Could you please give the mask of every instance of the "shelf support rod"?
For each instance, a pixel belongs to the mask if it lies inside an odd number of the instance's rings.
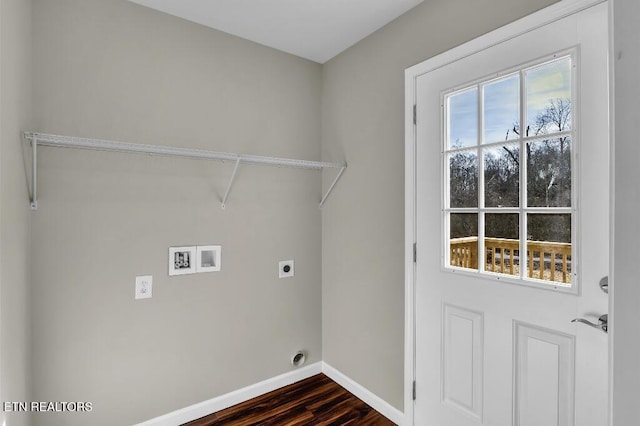
[[[38,210],[37,191],[37,152],[38,140],[36,136],[34,135],[31,141],[32,149],[32,171],[31,194],[31,210]]]
[[[346,166],[342,166],[340,170],[327,192],[324,196],[320,202],[319,206],[321,209],[326,200],[329,196],[337,183],[342,175],[346,168]]]
[[[239,155],[238,157],[233,170],[232,175],[225,193],[224,197],[222,201],[221,207],[223,210],[226,208],[226,204],[232,185],[235,178],[241,161],[241,157]]]

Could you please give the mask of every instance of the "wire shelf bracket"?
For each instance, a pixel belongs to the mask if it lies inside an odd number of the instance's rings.
[[[24,132],[24,138],[31,142],[32,159],[31,182],[31,210],[38,210],[37,160],[38,156],[38,146],[84,149],[125,153],[147,154],[182,158],[224,161],[233,161],[235,165],[225,193],[221,203],[221,208],[225,210],[231,189],[239,168],[240,164],[283,167],[321,171],[327,169],[339,169],[338,174],[319,203],[319,207],[322,207],[347,167],[346,163],[334,163],[261,156],[176,147],[131,143],[56,135],[32,132]]]

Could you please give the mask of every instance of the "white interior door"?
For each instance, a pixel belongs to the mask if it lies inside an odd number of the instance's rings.
[[[608,29],[607,4],[600,4],[520,35],[416,77],[415,167],[416,171],[415,227],[417,246],[415,273],[415,381],[414,424],[422,426],[510,425],[527,426],[600,426],[608,424],[608,334],[571,320],[581,317],[594,322],[609,309],[607,296],[597,285],[608,272],[609,173],[608,166]]]

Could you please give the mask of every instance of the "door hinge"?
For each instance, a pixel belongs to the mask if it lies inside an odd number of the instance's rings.
[[[417,261],[417,243],[414,243],[413,246],[413,262],[416,263]]]
[[[412,386],[412,398],[415,402],[416,398],[416,382],[414,379]]]
[[[418,105],[414,104],[413,109],[413,124],[416,125],[417,123],[417,106]]]

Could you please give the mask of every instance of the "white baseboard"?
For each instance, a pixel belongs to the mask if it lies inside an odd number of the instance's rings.
[[[262,395],[272,391],[318,374],[322,372],[327,376],[380,413],[398,425],[403,425],[403,413],[338,370],[323,362],[318,362],[309,366],[303,367],[206,401],[198,403],[135,425],[136,426],[176,426],[205,416]]]
[[[308,366],[297,369],[246,387],[209,400],[192,405],[138,424],[137,426],[176,426],[202,417],[256,397],[315,375],[321,373],[323,367],[321,361]]]
[[[367,389],[344,374],[326,363],[322,361],[322,372],[327,376],[380,413],[393,422],[401,426],[404,422],[404,414],[384,400],[371,392]]]

